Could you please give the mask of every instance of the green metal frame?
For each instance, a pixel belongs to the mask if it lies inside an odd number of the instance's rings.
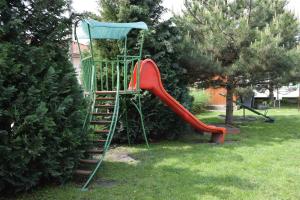
[[[144,37],[144,31],[141,31],[141,39],[138,43],[140,44],[139,55],[134,56],[130,55],[127,55],[127,35],[123,40],[124,44],[123,55],[118,55],[116,60],[98,59],[94,57],[93,41],[92,40],[91,28],[89,24],[87,24],[90,50],[90,55],[84,58],[80,46],[77,34],[76,29],[80,20],[75,23],[75,40],[77,41],[81,62],[81,79],[85,97],[88,101],[87,113],[83,127],[83,132],[88,133],[90,121],[93,119],[91,114],[94,110],[96,95],[96,91],[116,91],[115,102],[112,120],[103,150],[103,154],[99,159],[95,168],[82,188],[83,191],[87,189],[89,185],[102,163],[107,151],[108,151],[116,128],[119,114],[120,104],[120,95],[124,95],[125,99],[129,95],[137,95],[137,102],[131,101],[131,102],[137,110],[140,116],[141,121],[142,133],[146,143],[147,147],[149,147],[146,131],[144,125],[144,119],[142,111],[140,81],[140,69]],[[128,85],[136,63],[138,63],[136,90],[128,90]],[[127,128],[128,132],[128,125],[127,120],[128,114],[126,105],[125,109]],[[130,139],[128,134],[128,142],[130,145]],[[97,82],[99,83],[99,87],[97,86]],[[96,77],[98,73],[99,77]]]

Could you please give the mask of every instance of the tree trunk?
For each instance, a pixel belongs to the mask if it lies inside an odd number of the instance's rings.
[[[227,84],[226,91],[227,89],[226,102],[226,114],[225,123],[228,124],[233,124],[233,92],[234,90],[232,86],[228,85]]]
[[[274,87],[272,83],[270,83],[269,88],[269,102],[270,106],[274,106]]]

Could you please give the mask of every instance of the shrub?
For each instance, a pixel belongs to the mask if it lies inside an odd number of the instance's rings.
[[[11,193],[28,190],[39,184],[51,181],[62,183],[70,178],[87,140],[86,135],[81,132],[84,116],[84,101],[76,77],[74,69],[68,59],[68,51],[71,20],[63,15],[69,6],[67,1],[57,0],[53,1],[4,1],[0,6],[1,13],[0,18],[0,95],[0,193]]]
[[[192,110],[193,113],[197,114],[205,110],[205,108],[209,105],[209,101],[210,97],[208,93],[207,93],[203,90],[192,88],[190,90],[190,95],[193,97]]]

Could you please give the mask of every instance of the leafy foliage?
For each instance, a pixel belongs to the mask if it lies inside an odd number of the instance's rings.
[[[84,117],[83,111],[85,104],[76,77],[74,69],[68,59],[68,49],[71,30],[71,19],[62,15],[68,10],[69,2],[64,0],[46,1],[15,1],[5,0],[0,5],[0,22],[1,26],[0,33],[0,139],[0,192],[9,194],[30,189],[39,184],[51,181],[62,183],[69,179],[85,145],[86,137],[81,131]]]
[[[190,108],[190,98],[188,94],[186,76],[186,69],[181,65],[179,65],[179,59],[181,54],[181,50],[178,44],[181,42],[180,31],[172,25],[171,21],[160,21],[161,14],[165,11],[161,4],[161,0],[148,1],[148,0],[139,1],[127,0],[120,0],[114,1],[100,0],[101,12],[101,21],[124,22],[130,22],[143,21],[148,25],[149,29],[145,36],[145,41],[143,50],[143,54],[148,56],[158,64],[162,77],[164,85],[168,92],[186,107]],[[180,132],[184,126],[184,122],[156,98],[148,92],[144,92],[142,96],[142,107],[144,116],[145,126],[149,134],[150,138],[156,138],[173,137]],[[141,139],[140,121],[139,116],[136,110],[129,101],[125,103],[128,107],[129,132],[131,140],[137,141]],[[137,55],[137,42],[138,33],[134,31],[130,34],[128,44],[129,54]],[[125,121],[122,117],[121,126],[117,135],[119,140],[124,141],[127,139],[125,128]],[[97,48],[103,52],[109,48],[101,43]],[[101,56],[111,57],[110,53],[105,53]],[[119,48],[116,44],[113,48],[120,52]],[[111,53],[113,51],[106,51]]]

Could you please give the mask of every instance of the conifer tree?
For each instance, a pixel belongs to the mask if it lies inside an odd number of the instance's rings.
[[[74,69],[69,61],[69,49],[71,30],[71,18],[65,15],[69,9],[70,2],[65,0],[55,0],[51,1],[31,0],[18,1],[12,0],[5,0],[0,2],[0,94],[0,192],[11,194],[19,191],[28,190],[39,184],[51,181],[62,183],[69,179],[85,145],[86,137],[81,131],[84,118],[84,102],[80,88],[77,81]]]
[[[272,15],[268,17],[268,23],[264,27],[260,27],[256,33],[255,41],[250,45],[251,53],[254,57],[252,59],[257,61],[248,62],[249,70],[254,72],[251,78],[253,84],[257,84],[269,90],[269,95],[270,103],[272,104],[274,97],[273,90],[283,85],[288,84],[293,76],[291,72],[295,70],[298,66],[294,64],[292,57],[289,56],[289,52],[296,48],[298,44],[297,37],[299,34],[299,23],[295,16],[291,13],[285,10],[286,1],[277,1],[267,4],[267,1],[260,1],[261,6],[257,9],[253,11],[253,15],[257,17],[261,17],[261,8],[267,13],[272,13]]]
[[[246,1],[236,0],[232,1],[214,0],[203,1],[191,0],[185,0],[186,10],[183,15],[176,18],[177,25],[186,33],[186,43],[191,47],[192,51],[188,51],[187,57],[193,73],[197,70],[201,77],[203,72],[207,75],[204,83],[225,87],[227,91],[226,102],[226,118],[225,122],[231,124],[233,121],[233,97],[235,88],[248,86],[262,81],[270,84],[274,81],[278,82],[282,79],[279,77],[293,68],[288,58],[284,56],[286,52],[297,45],[296,37],[299,33],[298,24],[293,14],[285,10],[286,0],[252,0]],[[288,30],[285,35],[284,30]],[[270,88],[274,88],[273,84]],[[191,61],[194,61],[191,66]]]

